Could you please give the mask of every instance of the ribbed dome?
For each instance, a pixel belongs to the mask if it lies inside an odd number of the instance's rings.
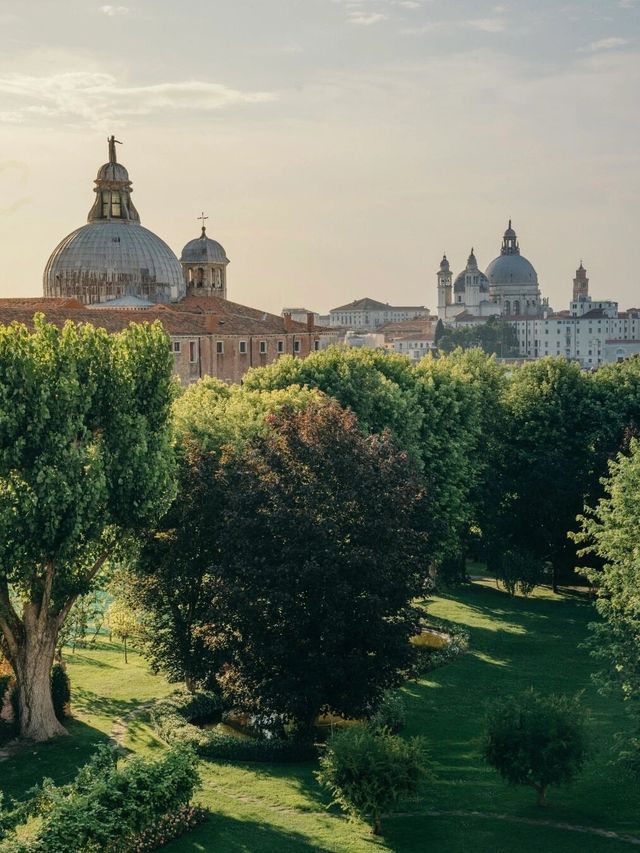
[[[464,293],[466,286],[466,276],[470,275],[478,278],[479,289],[482,294],[488,292],[489,286],[488,280],[484,274],[479,271],[473,248],[472,247],[467,263],[467,267],[455,279],[453,287],[454,293]]]
[[[168,245],[156,235],[136,222],[120,220],[91,222],[66,237],[53,252],[45,268],[44,277],[45,294],[60,293],[65,296],[73,293],[86,301],[107,301],[97,295],[97,288],[101,292],[110,284],[112,299],[128,294],[140,297],[150,297],[152,301],[165,302],[177,300],[185,294],[184,278],[179,261]]]
[[[180,260],[184,263],[213,263],[228,264],[229,260],[224,249],[221,244],[211,238],[207,237],[205,228],[203,226],[201,236],[188,242],[183,248]]]
[[[111,162],[103,164],[98,171],[95,181],[122,182],[129,182],[129,177],[127,169],[123,165],[116,162]]]
[[[513,284],[538,285],[538,279],[536,271],[530,262],[525,258],[519,254],[506,254],[500,256],[491,262],[486,271],[487,276],[491,285],[506,285]]]

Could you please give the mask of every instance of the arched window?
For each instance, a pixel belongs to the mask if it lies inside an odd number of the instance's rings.
[[[519,315],[521,313],[520,308],[520,301],[516,300],[513,305],[513,312],[515,315]]]
[[[202,268],[198,268],[197,273],[197,285],[198,287],[202,287],[204,283],[204,269]]]
[[[504,304],[505,304],[505,314],[510,316],[511,312],[511,302],[507,299]]]

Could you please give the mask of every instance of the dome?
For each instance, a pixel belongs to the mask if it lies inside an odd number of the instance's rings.
[[[183,263],[211,263],[228,264],[229,260],[224,249],[221,244],[207,236],[205,227],[203,225],[201,236],[188,242],[183,248],[180,260]]]
[[[538,279],[536,271],[530,262],[525,258],[517,253],[510,255],[502,255],[491,262],[486,271],[486,275],[491,285],[523,284],[538,285]]]
[[[150,298],[156,302],[174,301],[184,295],[185,285],[181,266],[175,254],[162,239],[136,222],[112,220],[88,223],[63,239],[49,259],[44,272],[44,288],[47,295],[74,295],[86,302],[103,302],[127,295]]]
[[[440,271],[443,272],[448,273],[450,270],[450,264],[445,254],[440,264]]]
[[[455,279],[453,287],[455,293],[464,293],[466,286],[466,276],[471,275],[478,278],[479,289],[482,294],[488,292],[489,284],[487,277],[483,273],[479,271],[477,261],[472,247],[468,260],[466,269],[461,272]]]
[[[166,243],[150,231],[140,225],[140,218],[131,198],[132,187],[126,167],[116,162],[116,140],[112,135],[109,139],[109,162],[100,167],[95,183],[95,199],[88,216],[88,223],[63,239],[49,258],[44,273],[44,295],[50,297],[74,297],[87,304],[106,303],[130,297],[158,302],[176,301],[185,295],[186,289],[182,268],[176,256]]]

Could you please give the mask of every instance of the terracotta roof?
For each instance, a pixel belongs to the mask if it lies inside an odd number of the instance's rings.
[[[355,300],[351,303],[332,309],[330,313],[341,311],[424,311],[428,310],[423,306],[411,306],[407,307],[403,306],[392,306],[387,303],[382,303],[376,300],[369,298],[362,298],[364,299]]]
[[[46,297],[22,297],[18,298],[0,298],[0,307],[9,307],[13,306],[18,307],[24,306],[35,311],[42,309],[49,309],[53,307],[64,308],[76,308],[80,309],[84,307],[82,303],[75,298],[55,297],[50,298]]]
[[[43,313],[50,322],[62,327],[67,319],[76,322],[87,322],[112,332],[121,330],[133,322],[150,322],[160,320],[169,335],[202,335],[214,333],[220,335],[284,335],[288,333],[300,334],[308,332],[306,324],[291,322],[289,332],[285,326],[284,318],[214,297],[190,298],[171,305],[156,305],[146,310],[127,310],[85,307],[75,300],[41,298],[30,300],[0,300],[0,323],[7,324],[16,321],[31,327],[34,313]],[[330,331],[316,328],[313,332]]]

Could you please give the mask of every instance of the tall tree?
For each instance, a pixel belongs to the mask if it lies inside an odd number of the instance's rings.
[[[238,705],[258,714],[277,714],[307,728],[322,709],[349,716],[363,714],[383,693],[405,679],[413,654],[408,640],[418,625],[410,602],[420,590],[428,553],[422,490],[412,474],[405,453],[398,452],[388,435],[364,437],[354,416],[333,402],[273,417],[271,431],[250,441],[241,452],[230,447],[221,470],[227,486],[227,500],[222,530],[219,585],[210,631],[211,643],[226,645],[230,658],[221,680]]]
[[[133,325],[115,336],[88,325],[66,324],[62,331],[36,316],[32,333],[20,324],[0,328],[0,590],[0,627],[18,686],[21,735],[40,741],[65,732],[54,713],[49,683],[58,634],[75,600],[90,589],[99,571],[130,534],[155,523],[174,497],[174,464],[168,420],[173,391],[172,364],[167,337],[160,325]]]

